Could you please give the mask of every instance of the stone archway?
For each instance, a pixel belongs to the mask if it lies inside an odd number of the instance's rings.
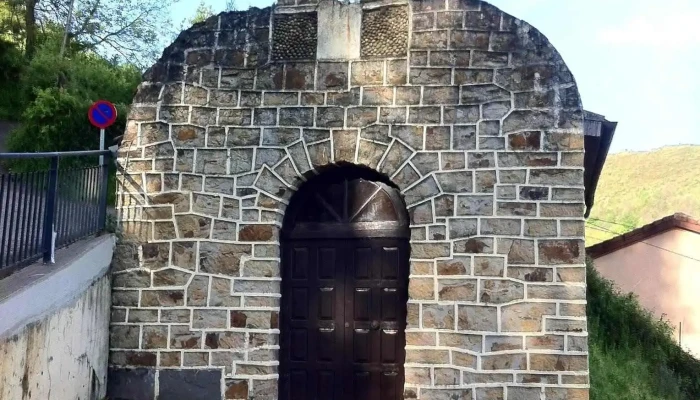
[[[478,0],[365,1],[347,5],[332,1],[281,0],[275,7],[220,14],[183,32],[147,74],[135,97],[120,152],[119,205],[123,236],[114,262],[110,398],[193,398],[274,400],[278,395],[282,277],[280,241],[284,217],[294,195],[308,176],[330,164],[349,163],[375,169],[396,184],[408,210],[411,252],[407,312],[405,397],[418,399],[532,397],[573,398],[586,396],[588,383],[585,308],[583,146],[583,111],[574,78],[555,49],[537,29]],[[352,56],[328,59],[328,49],[318,52],[319,31],[329,32],[329,20],[348,18],[348,34],[354,35]]]

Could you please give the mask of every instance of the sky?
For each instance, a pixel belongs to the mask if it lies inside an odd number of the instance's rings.
[[[670,145],[700,144],[700,22],[700,0],[489,0],[492,4],[514,16],[528,22],[543,33],[558,50],[574,75],[586,110],[604,115],[607,119],[619,123],[611,149],[613,153],[628,151],[647,151]],[[192,16],[199,0],[182,0],[172,7],[172,18],[176,23]],[[237,0],[236,7],[242,10],[252,6],[265,7],[272,4],[272,0]],[[217,12],[224,10],[226,0],[204,0]]]

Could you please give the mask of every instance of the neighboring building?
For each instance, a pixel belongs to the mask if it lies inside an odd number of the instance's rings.
[[[700,355],[700,221],[683,214],[675,214],[588,248],[587,252],[594,259],[597,270],[605,277],[615,282],[624,293],[632,292],[639,296],[640,303],[659,317],[664,316],[678,330],[682,325],[681,345],[696,355]]]
[[[583,400],[588,398],[588,354],[585,306],[584,217],[594,176],[584,178],[584,132],[607,139],[612,132],[599,116],[584,113],[574,77],[550,42],[538,30],[486,3],[474,0],[372,1],[355,2],[283,0],[273,8],[218,14],[182,33],[147,74],[135,98],[120,151],[119,209],[123,232],[114,260],[109,398],[130,400],[225,399],[423,399]],[[601,168],[601,156],[589,160]]]

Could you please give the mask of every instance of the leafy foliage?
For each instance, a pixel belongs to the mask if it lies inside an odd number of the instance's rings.
[[[87,123],[87,111],[91,103],[100,99],[108,99],[117,105],[119,113],[118,122],[107,130],[107,143],[111,143],[113,139],[124,131],[128,105],[140,80],[140,73],[135,67],[127,65],[114,65],[96,55],[89,53],[80,53],[70,59],[57,56],[53,48],[45,45],[35,56],[27,68],[22,81],[26,97],[30,100],[21,117],[22,126],[10,136],[8,147],[11,151],[58,151],[94,149],[100,144],[96,129]]]
[[[10,135],[7,145],[9,151],[19,152],[93,150],[99,147],[99,131],[88,123],[87,111],[91,103],[101,98],[114,102],[118,110],[118,121],[106,131],[106,142],[108,147],[117,136],[124,132],[129,105],[140,79],[140,72],[133,65],[115,65],[91,52],[80,52],[69,58],[57,56],[55,42],[46,42],[39,50],[29,64],[24,67],[15,92],[21,103],[20,127]],[[15,160],[5,166],[12,170],[22,171],[47,168],[48,160]],[[97,157],[62,158],[61,169],[97,164]],[[112,203],[114,190],[110,190],[110,203]],[[110,179],[110,186],[114,187],[113,173]]]
[[[673,328],[664,320],[657,319],[648,311],[641,306],[633,294],[622,294],[615,287],[612,281],[602,278],[589,260],[587,279],[588,292],[587,297],[588,305],[587,309],[589,332],[591,386],[591,399],[598,400],[642,399],[647,400],[665,399],[672,400],[694,400],[700,398],[700,362],[681,349],[673,338]]]
[[[605,164],[596,192],[596,198],[587,230],[587,245],[591,245],[610,238],[677,212],[685,213],[700,218],[700,174],[700,146],[672,146],[649,152],[622,153],[610,155]]]
[[[210,17],[214,15],[214,11],[212,7],[204,2],[204,0],[201,0],[195,12],[195,15],[188,21],[189,25],[193,25],[197,23],[203,22]]]
[[[22,75],[24,64],[24,59],[22,53],[11,43],[0,39],[0,84],[3,94],[0,98],[0,119],[10,119],[21,112],[22,104],[22,99],[14,94],[20,93],[22,89],[20,80]]]
[[[22,10],[23,2],[16,0],[7,0],[0,3],[0,40],[15,44],[19,44],[20,40],[22,40],[24,33],[24,22],[22,16]]]
[[[135,64],[143,69],[155,60],[173,32],[174,28],[169,17],[170,6],[180,0],[3,0],[0,4],[0,38],[14,43],[22,50],[33,54],[33,50],[29,51],[30,43],[42,44],[42,39],[47,33],[57,36],[63,42],[64,33],[68,27],[68,44],[70,49],[76,43],[80,49],[93,51],[110,60]],[[33,15],[33,23],[27,23],[27,15]],[[70,12],[73,2],[72,15]]]
[[[143,68],[156,59],[160,51],[166,44],[162,42],[164,32],[170,32],[173,28],[169,16],[169,7],[179,0],[123,0],[115,1],[93,0],[75,0],[72,23],[69,31],[71,40],[82,43],[84,47],[107,58],[135,64]],[[71,0],[42,0],[37,2],[37,18],[40,24],[54,23],[63,27],[68,19]]]
[[[0,94],[0,119],[20,122],[20,127],[10,134],[7,145],[8,149],[15,152],[62,151],[96,149],[99,143],[99,131],[88,124],[87,113],[89,105],[96,100],[103,99],[116,103],[119,115],[117,122],[107,130],[106,141],[108,146],[124,131],[128,109],[144,69],[155,60],[175,29],[168,18],[170,5],[180,0],[75,0],[72,17],[69,24],[69,11],[72,0],[1,0],[0,5]],[[47,160],[15,160],[3,166],[18,171],[47,168]],[[97,158],[61,159],[61,169],[96,164]],[[202,5],[197,13],[203,15],[214,12]],[[110,186],[114,188],[114,172],[110,177]],[[113,203],[114,189],[109,192]],[[33,51],[27,51],[31,41]],[[64,38],[67,26],[69,34]],[[32,31],[36,36],[30,39]]]

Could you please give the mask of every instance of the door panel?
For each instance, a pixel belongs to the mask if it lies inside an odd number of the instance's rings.
[[[282,307],[280,354],[280,398],[289,400],[328,399],[340,398],[343,394],[339,380],[343,373],[343,353],[338,351],[343,347],[343,302],[344,276],[337,271],[345,271],[340,254],[341,249],[336,243],[325,241],[296,241],[284,245],[283,252],[285,267],[283,272]]]
[[[345,343],[350,347],[346,353],[346,367],[353,371],[346,376],[353,382],[347,382],[347,387],[351,389],[345,399],[366,399],[371,400],[398,399],[397,394],[403,393],[403,365],[405,358],[405,336],[408,271],[408,242],[396,239],[363,239],[349,242],[348,266],[351,270],[345,282],[347,295],[354,301],[346,301],[345,319],[353,329],[346,328]],[[350,315],[354,319],[348,322]]]
[[[307,400],[396,400],[402,397],[404,377],[406,309],[408,278],[408,241],[404,239],[353,239],[349,240],[297,240],[286,242],[283,249],[283,294],[281,324],[280,396],[282,400],[302,399]]]

